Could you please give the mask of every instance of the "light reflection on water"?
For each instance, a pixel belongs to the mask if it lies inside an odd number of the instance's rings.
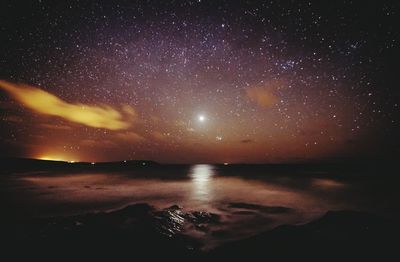
[[[204,164],[202,165],[196,165],[191,168],[189,175],[191,179],[191,198],[196,201],[207,202],[213,200],[213,184],[212,182],[214,174],[213,166]]]
[[[14,199],[12,203],[5,203],[16,210],[24,210],[26,214],[45,216],[50,215],[65,215],[98,211],[113,210],[131,204],[145,202],[158,208],[165,208],[175,204],[181,206],[188,211],[200,210],[220,214],[223,223],[212,230],[228,231],[235,233],[224,238],[229,240],[250,235],[286,223],[294,224],[307,222],[331,210],[349,209],[381,213],[386,210],[390,210],[396,203],[388,201],[386,206],[382,204],[384,199],[393,199],[394,193],[377,188],[376,181],[370,184],[360,184],[358,180],[350,181],[337,180],[332,178],[281,176],[273,174],[255,178],[247,174],[233,176],[221,171],[212,165],[195,165],[189,169],[186,177],[174,176],[173,171],[165,171],[166,175],[161,178],[151,174],[144,176],[135,175],[133,171],[129,173],[103,173],[51,174],[36,173],[4,177],[2,182],[8,182],[0,184],[0,192],[10,199]],[[296,212],[281,214],[268,214],[252,210],[244,215],[243,210],[229,208],[230,203],[239,202],[267,206],[279,206],[291,208]],[[213,245],[213,236],[208,233],[202,236]]]

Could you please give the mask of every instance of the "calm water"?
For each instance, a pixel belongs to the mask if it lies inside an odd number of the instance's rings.
[[[302,177],[267,174],[260,176],[223,174],[212,165],[195,165],[186,170],[183,175],[176,176],[171,172],[162,176],[136,176],[133,171],[129,173],[79,173],[73,174],[31,173],[2,176],[0,189],[3,203],[10,212],[25,216],[66,215],[117,209],[130,204],[145,202],[161,209],[176,204],[188,211],[200,210],[220,214],[223,223],[215,226],[208,232],[200,232],[187,228],[188,233],[206,241],[210,247],[220,242],[248,236],[284,224],[296,224],[305,223],[321,216],[329,210],[360,210],[398,219],[400,214],[399,195],[396,182],[378,179],[367,179],[338,180],[321,177]],[[267,206],[276,206],[292,208],[294,212],[270,213],[254,209],[232,208],[231,203],[246,203]],[[225,232],[223,236],[213,237],[219,232]]]

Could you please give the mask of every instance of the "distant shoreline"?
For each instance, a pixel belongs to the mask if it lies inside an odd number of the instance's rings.
[[[232,164],[224,163],[206,164],[214,167],[221,171],[226,171],[233,175],[241,171],[252,172],[267,172],[273,174],[277,174],[307,176],[329,176],[333,175],[336,177],[340,176],[344,177],[349,176],[353,177],[356,176],[397,176],[398,166],[392,162],[372,161],[366,162],[354,161],[356,162],[320,163],[299,163],[277,164]],[[39,171],[45,170],[54,171],[115,171],[138,170],[164,168],[177,169],[188,169],[195,164],[166,164],[148,160],[127,160],[115,162],[72,162],[26,158],[4,157],[0,159],[2,169],[0,173]]]

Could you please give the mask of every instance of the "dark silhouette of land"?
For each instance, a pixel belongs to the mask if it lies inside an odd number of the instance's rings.
[[[230,164],[212,163],[222,174],[226,173],[230,175],[242,175],[247,172],[250,175],[259,175],[263,176],[266,173],[279,175],[283,174],[287,175],[310,176],[328,176],[332,175],[336,177],[360,176],[364,177],[369,176],[397,176],[397,167],[395,162],[383,159],[339,159],[334,160],[330,160],[314,162],[277,164],[245,164],[247,163]],[[181,169],[185,170],[185,167],[189,168],[192,164],[164,164],[149,160],[128,160],[112,162],[76,162],[72,163],[63,161],[53,161],[36,159],[9,157],[2,157],[0,161],[2,168],[1,173],[41,171],[45,170],[52,171],[64,171],[68,172],[73,171],[114,171],[137,170],[149,170],[154,171],[158,169]]]

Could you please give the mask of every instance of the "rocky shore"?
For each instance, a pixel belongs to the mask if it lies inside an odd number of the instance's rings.
[[[261,257],[271,261],[298,259],[329,260],[350,258],[359,259],[375,258],[381,260],[389,256],[398,256],[396,251],[399,226],[394,221],[361,212],[347,211],[329,212],[319,219],[304,225],[285,225],[249,238],[227,243],[212,250],[202,251],[202,243],[195,237],[185,233],[185,229],[191,227],[198,231],[207,231],[210,225],[217,225],[222,222],[217,214],[199,211],[186,212],[180,207],[176,205],[159,210],[147,204],[134,204],[116,211],[95,213],[75,216],[31,219],[27,220],[2,221],[2,249],[16,257],[23,257],[47,259],[63,257],[71,259],[86,258],[109,258],[117,259],[144,257],[151,259],[159,258],[179,260],[187,259],[230,260],[244,259],[248,261],[255,261]],[[265,207],[247,203],[231,203],[230,208],[246,209],[250,212],[255,209],[265,212],[291,212],[291,209],[280,207]]]

